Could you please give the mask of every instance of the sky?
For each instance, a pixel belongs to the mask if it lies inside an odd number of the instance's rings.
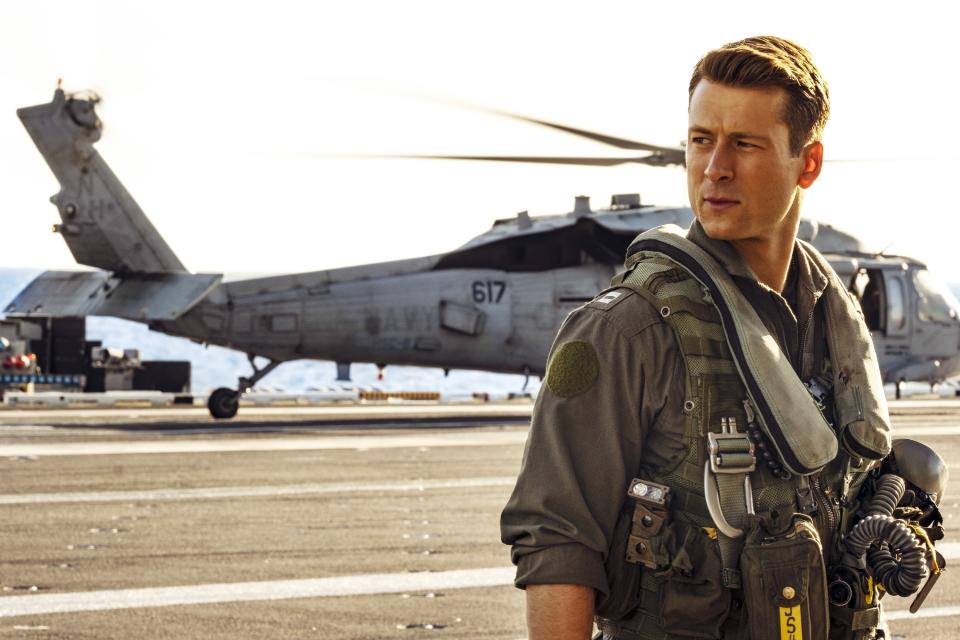
[[[956,185],[960,152],[948,128],[956,121],[955,8],[922,3],[807,2],[779,10],[777,3],[625,2],[424,2],[191,2],[141,3],[50,1],[9,4],[0,27],[0,161],[5,197],[0,219],[7,240],[0,261],[2,267],[72,268],[75,264],[64,243],[49,230],[59,217],[48,199],[59,188],[14,114],[17,107],[49,101],[59,77],[68,91],[92,89],[102,96],[99,112],[106,128],[98,149],[182,261],[193,271],[239,273],[307,271],[432,254],[456,248],[500,219],[526,209],[533,215],[570,212],[575,195],[589,195],[595,207],[605,206],[614,193],[640,192],[644,203],[687,206],[684,170],[632,166],[606,168],[349,158],[346,154],[451,154],[608,155],[611,150],[596,143],[466,108],[463,104],[480,105],[657,144],[676,145],[686,136],[686,85],[693,65],[706,50],[743,37],[767,33],[788,37],[809,49],[829,82],[833,109],[825,136],[826,157],[848,161],[830,164],[807,194],[803,214],[853,232],[876,249],[920,258],[947,282],[960,282]]]

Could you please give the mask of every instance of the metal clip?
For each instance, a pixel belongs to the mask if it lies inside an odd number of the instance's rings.
[[[708,447],[709,459],[704,466],[704,487],[706,503],[709,513],[718,530],[729,538],[738,538],[745,534],[743,530],[731,525],[724,515],[721,503],[717,474],[743,474],[743,492],[746,514],[755,514],[751,480],[749,475],[756,467],[753,442],[743,433],[738,432],[736,418],[724,416],[721,420],[722,433],[708,433]]]
[[[830,393],[830,386],[818,377],[812,377],[809,381],[804,383],[805,386],[821,412],[825,410],[826,406],[826,400]]]
[[[716,478],[711,472],[709,463],[704,465],[704,484],[706,505],[711,518],[716,526],[717,530],[729,538],[738,538],[744,535],[744,531],[732,525],[727,521],[722,509]],[[744,475],[743,490],[747,514],[755,515],[754,503],[750,475]]]
[[[811,486],[807,477],[801,477],[800,484],[796,490],[797,500],[797,504],[800,512],[809,515],[815,514],[819,508]]]
[[[721,423],[722,433],[707,433],[710,470],[716,474],[727,474],[748,473],[754,471],[756,467],[756,463],[754,443],[749,439],[745,433],[738,432],[736,418],[732,417],[721,417]]]

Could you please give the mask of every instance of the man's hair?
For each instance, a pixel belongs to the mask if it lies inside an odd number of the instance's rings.
[[[826,83],[807,50],[785,39],[772,36],[758,36],[727,44],[704,55],[694,68],[689,87],[689,99],[702,79],[729,86],[750,88],[777,87],[785,89],[787,96],[782,117],[789,131],[791,153],[798,156],[806,144],[820,140],[829,114],[829,95]]]

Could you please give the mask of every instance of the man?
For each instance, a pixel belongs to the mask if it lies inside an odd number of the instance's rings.
[[[686,336],[676,314],[646,287],[615,287],[569,315],[556,338],[536,405],[520,477],[501,519],[502,541],[511,545],[517,586],[526,590],[529,640],[589,639],[595,615],[605,638],[658,639],[692,637],[745,638],[742,592],[734,560],[713,553],[718,533],[697,505],[703,504],[703,444],[705,431],[719,431],[721,409],[744,424],[741,403],[746,394],[736,373],[716,376],[691,369],[696,361],[729,366],[730,352],[721,335],[707,339],[696,332],[721,332],[720,323],[701,322]],[[754,37],[710,51],[698,62],[690,82],[687,151],[688,195],[697,219],[686,237],[723,267],[803,382],[830,370],[822,297],[842,296],[824,261],[796,242],[803,192],[818,179],[823,161],[822,131],[829,112],[828,88],[806,50],[778,37]],[[626,493],[633,477],[660,482],[675,493],[669,518],[678,528],[651,553],[647,538],[629,538],[632,546],[649,557],[626,561],[623,550],[635,513]],[[769,466],[750,474],[764,494],[794,495],[798,476],[786,472],[758,435],[756,441]],[[817,523],[826,556],[838,526],[839,512],[820,505]],[[843,451],[822,473],[824,495],[841,495]],[[690,275],[665,263],[661,268],[662,293],[690,282]],[[714,345],[713,358],[690,355],[692,343]],[[680,307],[703,308],[703,295],[701,299],[676,302]],[[884,425],[877,426],[878,456],[883,454]],[[791,503],[786,511],[813,513]],[[825,414],[836,413],[827,398]]]

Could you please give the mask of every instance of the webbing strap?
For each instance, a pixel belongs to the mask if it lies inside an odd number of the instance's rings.
[[[847,607],[830,604],[830,616],[835,620],[842,622],[852,631],[870,630],[876,628],[880,623],[880,612],[879,607],[871,607],[860,609],[854,609]]]
[[[721,510],[728,523],[739,529],[743,529],[747,510],[745,499],[744,484],[745,474],[709,474],[716,479],[720,502]],[[738,589],[741,585],[739,566],[739,559],[743,544],[743,537],[731,538],[718,530],[718,540],[722,566],[722,577],[725,588]]]

